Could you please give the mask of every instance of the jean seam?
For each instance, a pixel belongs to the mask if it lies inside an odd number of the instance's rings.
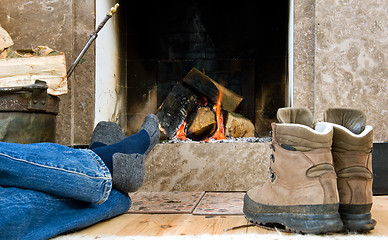
[[[100,167],[103,171],[106,176],[107,174],[107,179],[106,177],[105,180],[109,180],[113,179],[111,177],[109,178],[108,176],[111,175],[111,174],[104,165],[105,164],[101,164],[99,160],[101,160],[101,162],[103,162],[99,156],[94,152],[91,150],[86,149],[83,151],[85,151],[89,154],[90,154]],[[107,183],[106,182],[105,187],[103,194],[101,198],[96,204],[100,204],[106,201],[110,193],[111,189],[112,188],[108,186],[112,185]],[[97,159],[96,157],[97,155]]]
[[[49,166],[33,162],[29,161],[24,159],[18,158],[13,157],[6,154],[0,153],[0,155],[17,161],[26,163],[45,168],[53,169],[61,171],[75,174],[90,178],[95,179],[105,179],[107,180],[112,179],[106,176],[100,177],[96,177],[90,176],[86,174],[74,171],[52,166]],[[105,169],[104,172],[105,174]]]

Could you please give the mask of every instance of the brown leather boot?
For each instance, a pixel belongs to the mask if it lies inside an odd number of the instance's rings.
[[[291,232],[312,233],[316,234],[341,231],[342,223],[338,212],[339,200],[335,173],[332,160],[331,149],[333,129],[330,123],[319,123],[313,130],[313,116],[307,108],[283,108],[278,110],[278,119],[281,123],[272,123],[272,144],[273,152],[270,165],[271,174],[267,182],[248,191],[244,199],[244,213],[247,219],[254,223],[262,225],[282,225]]]
[[[373,128],[366,125],[366,116],[362,111],[354,109],[336,108],[330,108],[325,113],[325,121],[333,123],[334,132],[333,139],[332,151],[335,169],[337,176],[337,182],[340,200],[339,212],[344,225],[344,231],[353,231],[364,232],[374,229],[376,222],[371,217],[370,211],[372,206],[372,183],[373,179],[372,168],[372,154],[371,156],[373,141]]]

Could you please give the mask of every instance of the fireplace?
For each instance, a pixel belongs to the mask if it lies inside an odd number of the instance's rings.
[[[244,98],[235,111],[254,123],[256,137],[269,136],[270,123],[275,120],[277,108],[287,106],[288,90],[288,31],[289,5],[288,1],[273,1],[262,3],[251,1],[241,1],[228,4],[224,1],[213,1],[193,0],[191,1],[121,1],[117,17],[114,22],[118,31],[119,53],[119,79],[116,83],[115,91],[121,101],[116,101],[115,112],[119,122],[124,123],[128,135],[136,132],[147,113],[155,112],[175,85],[194,67],[205,72],[209,77]]]

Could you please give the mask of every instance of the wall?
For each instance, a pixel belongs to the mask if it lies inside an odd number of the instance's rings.
[[[324,110],[330,107],[351,107],[363,110],[368,116],[368,124],[374,126],[374,141],[388,141],[388,95],[387,91],[388,67],[388,21],[387,16],[388,2],[384,0],[331,0],[327,1],[295,0],[294,60],[294,106],[305,106],[314,111],[316,120],[322,120]]]
[[[94,32],[95,18],[94,1],[57,0],[49,1],[2,0],[0,6],[0,23],[9,33],[15,43],[13,49],[29,49],[41,45],[46,45],[56,50],[64,52],[66,56],[67,67],[69,68],[89,38],[90,33]],[[57,118],[57,142],[68,145],[88,143],[93,129],[94,115],[94,80],[95,74],[94,43],[88,51],[68,81],[69,93],[60,97],[60,112]]]

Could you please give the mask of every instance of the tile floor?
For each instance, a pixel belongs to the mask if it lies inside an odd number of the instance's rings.
[[[143,214],[152,213],[162,213],[166,214],[171,213],[187,213],[195,215],[243,215],[243,199],[245,192],[138,192],[130,195],[133,203],[131,208],[127,213],[139,213]]]

